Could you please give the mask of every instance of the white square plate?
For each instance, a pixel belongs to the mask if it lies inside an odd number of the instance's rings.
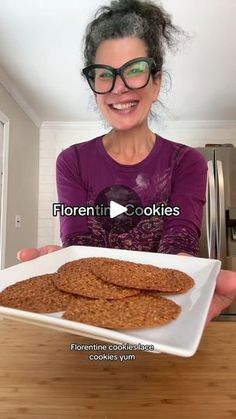
[[[192,356],[197,350],[202,334],[211,300],[214,292],[216,280],[221,264],[218,260],[144,252],[79,246],[72,246],[28,262],[22,263],[4,270],[0,271],[0,291],[10,285],[33,276],[55,272],[59,266],[67,262],[78,258],[96,256],[108,257],[142,263],[152,264],[161,267],[175,268],[184,271],[195,279],[195,287],[184,294],[175,295],[168,297],[182,306],[182,312],[176,320],[160,327],[131,330],[114,330],[102,328],[68,320],[62,318],[62,313],[41,314],[0,306],[0,317],[21,321],[78,335],[114,343],[123,343],[153,345],[155,353],[163,352],[186,357]]]

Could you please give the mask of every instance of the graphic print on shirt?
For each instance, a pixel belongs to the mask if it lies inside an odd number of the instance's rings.
[[[157,246],[160,241],[161,233],[163,229],[164,218],[162,215],[165,209],[171,209],[167,204],[167,199],[169,188],[168,182],[169,176],[167,169],[166,172],[160,176],[153,176],[151,180],[143,173],[135,177],[134,189],[123,185],[113,185],[107,187],[94,197],[94,192],[90,187],[87,205],[94,208],[98,206],[103,209],[108,207],[111,201],[127,208],[127,213],[123,213],[112,219],[109,215],[88,216],[88,227],[93,236],[93,245],[96,246],[118,248],[141,250],[150,251],[157,251]],[[88,236],[80,236],[80,240],[87,242]],[[153,208],[158,215],[151,215]],[[148,215],[145,215],[145,209],[148,209]],[[163,194],[162,198],[160,194],[161,190]],[[142,197],[142,201],[139,195],[139,193]],[[160,201],[157,201],[158,197]]]

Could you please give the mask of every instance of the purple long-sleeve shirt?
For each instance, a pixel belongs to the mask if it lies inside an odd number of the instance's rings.
[[[118,163],[106,152],[101,137],[82,143],[73,145],[60,153],[57,160],[57,176],[58,202],[70,206],[91,206],[97,203],[97,199],[101,191],[113,190],[115,185],[121,185],[132,191],[138,196],[143,207],[153,205],[161,206],[180,207],[180,216],[146,216],[136,217],[136,221],[130,228],[122,230],[111,227],[116,220],[106,217],[105,224],[100,221],[99,217],[87,216],[60,216],[61,236],[63,246],[82,245],[158,252],[175,254],[180,252],[184,252],[194,255],[198,254],[200,231],[206,192],[207,165],[202,155],[194,148],[168,140],[156,135],[156,140],[153,148],[148,156],[142,161],[136,164],[128,165]],[[111,199],[119,203],[119,197],[117,201],[113,195]]]

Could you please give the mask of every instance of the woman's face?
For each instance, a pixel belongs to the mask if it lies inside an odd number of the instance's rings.
[[[120,130],[129,130],[146,123],[149,111],[153,102],[157,99],[159,93],[161,81],[161,77],[159,73],[155,78],[151,76],[147,85],[140,89],[130,89],[126,87],[120,76],[117,76],[113,90],[105,94],[96,94],[96,101],[99,108],[107,122],[115,129]],[[97,50],[95,64],[103,64],[118,68],[129,61],[139,57],[147,57],[147,51],[146,44],[138,38],[132,37],[107,40],[101,43]]]

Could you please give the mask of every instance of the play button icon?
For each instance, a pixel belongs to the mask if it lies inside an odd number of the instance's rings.
[[[94,203],[94,207],[98,206],[102,208],[108,208],[107,212],[95,217],[96,222],[93,226],[94,232],[96,229],[96,234],[102,235],[104,230],[111,236],[108,236],[114,240],[120,235],[128,232],[137,226],[141,219],[138,215],[130,216],[129,211],[129,205],[136,207],[142,206],[142,202],[136,192],[129,187],[118,184],[119,185],[111,185],[103,189],[96,197]]]
[[[126,206],[121,205],[117,203],[114,201],[110,201],[110,218],[114,218],[126,212],[127,210]]]

